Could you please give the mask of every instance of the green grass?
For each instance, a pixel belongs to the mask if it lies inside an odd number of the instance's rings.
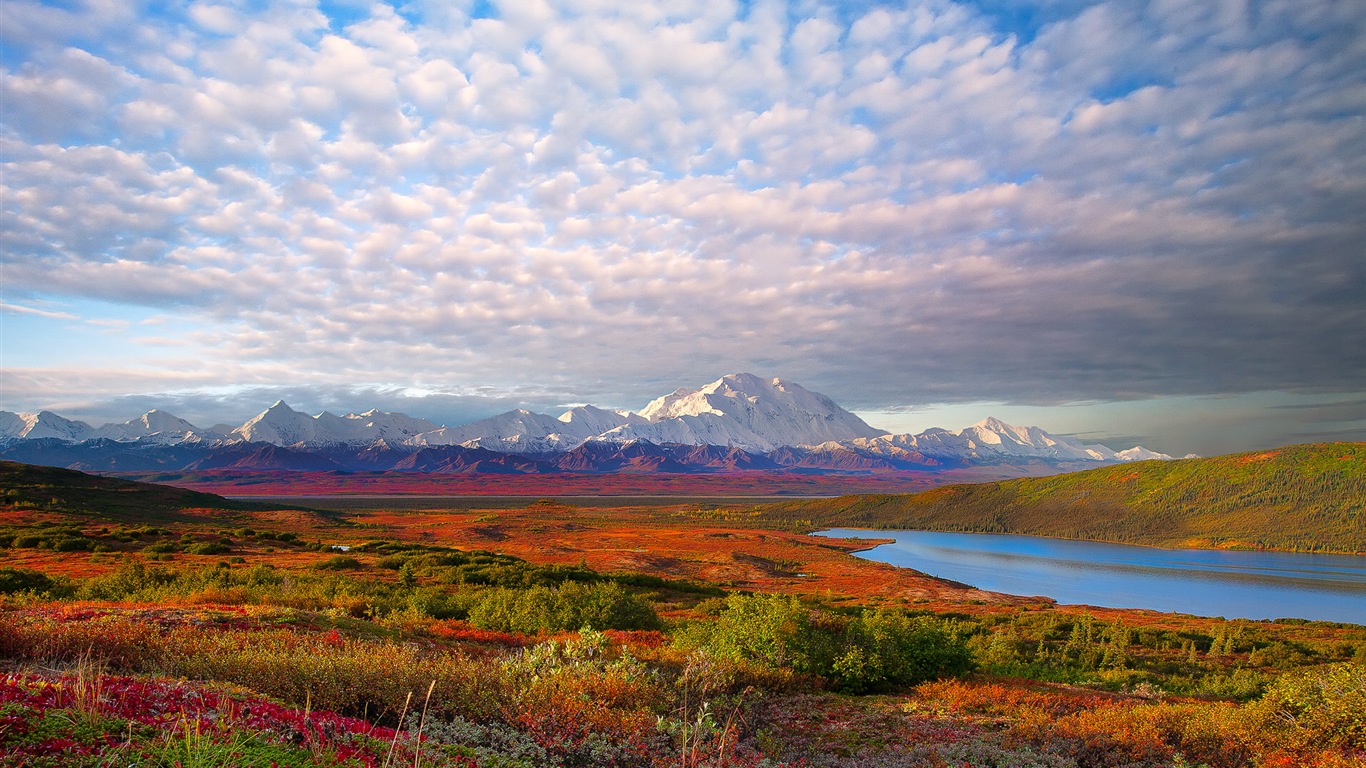
[[[1144,545],[1222,547],[1354,553],[1366,553],[1366,443],[1335,443],[1292,446],[1275,450],[1202,459],[1140,462],[1042,478],[1027,478],[983,484],[950,486],[917,494],[848,496],[832,499],[797,501],[759,507],[760,520],[806,530],[838,526],[1027,534]]]

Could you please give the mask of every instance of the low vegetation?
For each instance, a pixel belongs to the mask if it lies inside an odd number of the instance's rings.
[[[1366,443],[1337,443],[1294,446],[1268,451],[1202,459],[1139,462],[1041,478],[1028,478],[969,485],[953,485],[909,495],[878,494],[789,502],[763,507],[752,516],[757,520],[807,530],[833,526],[1027,534],[1159,546],[1248,548],[1366,554]]]
[[[758,556],[756,532],[696,528],[690,533],[727,553],[707,562],[725,571],[729,587],[659,571],[607,570],[579,562],[544,562],[453,544],[428,530],[428,514],[397,518],[358,511],[340,516],[216,509],[166,510],[108,521],[61,505],[65,511],[9,504],[0,520],[0,763],[33,766],[592,766],[820,768],[987,766],[1074,768],[1207,766],[1211,768],[1360,765],[1366,754],[1366,627],[1315,622],[1229,621],[1138,612],[1065,609],[1037,602],[947,606],[861,593],[781,593],[738,586],[737,569],[800,586],[812,557],[846,557],[819,541]],[[590,533],[588,515],[543,501],[528,508],[524,528],[511,516],[470,510],[466,530],[510,547],[516,537],[541,536],[553,554],[560,536]],[[636,526],[675,526],[678,512],[668,510],[632,518]],[[627,535],[622,527],[592,535]]]

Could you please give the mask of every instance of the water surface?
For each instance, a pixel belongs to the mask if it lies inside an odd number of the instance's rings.
[[[1062,603],[1121,608],[1142,608],[1207,616],[1256,619],[1295,618],[1366,624],[1366,557],[1283,552],[1166,549],[1015,535],[833,529],[816,534],[835,537],[896,539],[895,543],[881,545],[856,554],[860,557],[916,570],[990,591],[1027,596],[1042,595]]]

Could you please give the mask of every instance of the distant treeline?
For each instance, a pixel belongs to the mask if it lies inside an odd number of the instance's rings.
[[[1027,534],[1143,545],[1366,553],[1366,442],[1296,445],[1274,450],[1201,459],[1140,462],[1042,478],[1027,478],[982,484],[949,486],[916,494],[859,495],[767,505],[754,511],[757,519],[789,528],[811,530],[833,526]]]

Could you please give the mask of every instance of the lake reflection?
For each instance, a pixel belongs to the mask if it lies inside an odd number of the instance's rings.
[[[854,538],[891,538],[897,541],[856,554],[867,559],[905,567],[987,590],[1025,596],[1043,595],[1063,603],[1122,608],[1139,608],[1230,618],[1297,618],[1366,624],[1366,557],[1299,553],[1164,549],[1013,535],[833,529],[815,535]]]

